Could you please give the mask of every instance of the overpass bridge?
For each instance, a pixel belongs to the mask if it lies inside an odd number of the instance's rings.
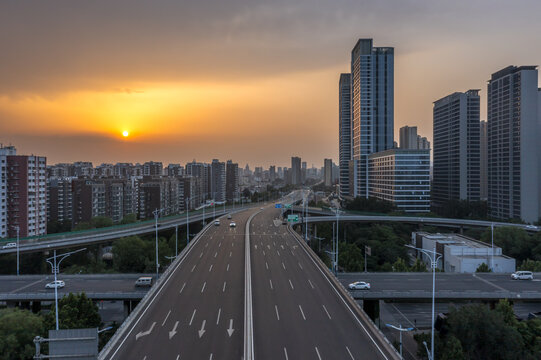
[[[428,225],[459,228],[471,227],[480,228],[489,228],[493,225],[495,227],[510,227],[519,228],[531,232],[539,232],[541,227],[527,224],[521,224],[501,222],[496,222],[480,220],[459,219],[430,217],[408,216],[372,215],[357,215],[342,211],[337,215],[331,211],[324,210],[316,208],[308,208],[307,213],[315,216],[311,216],[300,220],[304,224],[305,220],[309,224],[311,223],[336,221],[369,223],[376,222],[395,222],[422,225]],[[295,206],[286,210],[302,214],[303,208],[299,206]]]

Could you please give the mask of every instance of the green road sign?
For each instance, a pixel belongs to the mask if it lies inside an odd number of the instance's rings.
[[[285,208],[289,208],[288,209],[292,207],[292,205],[290,204],[285,204]]]
[[[299,220],[298,215],[288,215],[288,221],[291,222],[298,222]]]

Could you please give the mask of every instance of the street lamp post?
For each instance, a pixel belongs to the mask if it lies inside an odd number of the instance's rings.
[[[408,247],[423,252],[430,259],[433,276],[432,277],[432,311],[431,332],[431,354],[430,358],[434,360],[434,334],[435,300],[435,277],[436,269],[438,261],[443,255],[436,252],[436,246],[434,243],[434,250],[427,250],[420,248],[415,247],[411,245],[405,245]]]
[[[160,277],[159,276],[159,269],[158,250],[158,220],[159,214],[164,210],[162,209],[158,209],[156,208],[153,212],[155,219],[155,243],[156,263],[156,278]]]
[[[57,262],[56,250],[54,250],[54,256],[46,259],[46,262],[50,264],[52,268],[52,272],[54,273],[55,303],[56,330],[59,330],[58,309],[58,293],[57,276],[59,269],[60,264],[64,259],[73,254],[86,250],[86,248],[62,254],[60,260]]]
[[[399,343],[400,359],[403,359],[402,342],[402,333],[405,332],[411,331],[415,328],[402,328],[401,324],[399,324],[399,327],[397,327],[391,324],[386,324],[387,327],[394,329],[399,331],[400,337]]]

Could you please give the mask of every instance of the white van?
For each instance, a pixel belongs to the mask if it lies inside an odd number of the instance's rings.
[[[529,271],[518,271],[510,275],[513,280],[533,280],[533,273]]]
[[[141,277],[136,280],[135,285],[137,287],[148,287],[152,286],[152,277]]]

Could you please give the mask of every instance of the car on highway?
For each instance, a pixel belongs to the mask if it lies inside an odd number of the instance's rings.
[[[361,281],[357,281],[348,285],[349,289],[352,290],[369,290],[370,288],[370,283],[365,282]]]
[[[152,277],[146,276],[142,277],[140,277],[136,280],[135,285],[137,287],[148,287],[152,286]]]
[[[288,224],[287,219],[283,218],[285,219],[282,219],[282,225],[287,225]]]
[[[220,220],[215,220],[214,223],[215,226],[220,226]]]
[[[12,243],[7,243],[6,245],[2,246],[2,249],[7,249],[16,247],[18,245],[14,242],[10,242]]]
[[[262,208],[261,206],[260,210],[264,210],[263,206]]]
[[[232,227],[236,227],[236,223],[234,221],[230,222],[230,225],[228,226]]]
[[[518,271],[516,272],[511,274],[511,279],[516,280],[533,280],[533,273],[529,271]]]
[[[61,280],[57,280],[46,284],[45,287],[47,289],[62,288],[65,286],[65,282]]]
[[[227,217],[227,219],[232,219],[232,217],[230,213]]]

